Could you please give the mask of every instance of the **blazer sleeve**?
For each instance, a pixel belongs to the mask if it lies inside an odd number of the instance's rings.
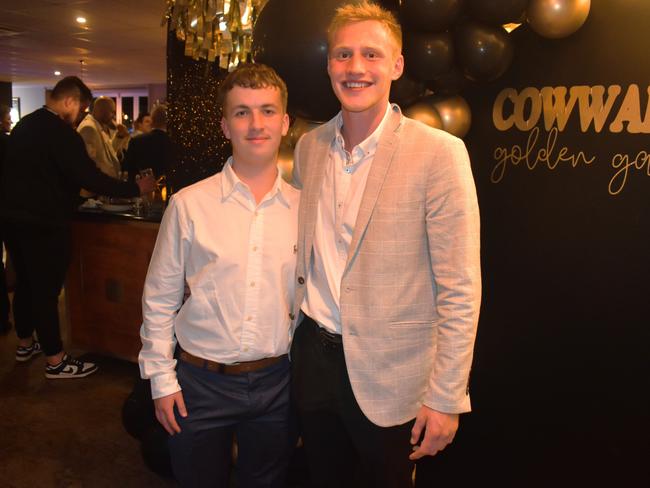
[[[456,138],[449,138],[442,144],[443,155],[432,164],[427,183],[426,210],[426,225],[439,319],[437,326],[437,349],[424,404],[438,411],[449,413],[461,413],[471,410],[468,384],[479,313],[481,296],[480,251],[480,225],[478,203],[468,154],[463,142]]]

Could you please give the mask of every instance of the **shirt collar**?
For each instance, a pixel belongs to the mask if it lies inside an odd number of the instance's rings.
[[[232,156],[229,157],[222,170],[222,197],[224,201],[232,197],[235,191],[242,191],[251,196],[250,190],[246,184],[239,179],[232,166],[233,160]],[[287,183],[282,179],[280,171],[278,167],[277,176],[271,189],[263,201],[270,200],[277,196],[279,201],[283,203],[286,207],[290,207],[289,201],[283,191],[286,191],[286,187]]]
[[[382,132],[391,112],[391,104],[388,103],[383,117],[380,123],[374,131],[367,138],[352,149],[351,154],[356,158],[360,158],[364,156],[369,156],[375,152]],[[345,143],[341,131],[343,124],[342,112],[339,112],[336,117],[335,124],[335,142],[343,151],[345,147]]]

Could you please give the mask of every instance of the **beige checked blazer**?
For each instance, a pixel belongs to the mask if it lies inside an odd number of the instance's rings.
[[[398,425],[414,418],[422,403],[441,412],[460,413],[470,410],[468,383],[481,298],[479,214],[474,183],[466,148],[460,139],[402,116],[398,106],[394,106],[380,139],[364,192],[341,285],[340,307],[345,358],[352,387],[359,406],[369,420],[380,426]],[[318,202],[335,128],[333,120],[303,135],[296,148],[293,179],[302,190],[299,216],[296,315],[303,300],[306,278],[310,265]]]

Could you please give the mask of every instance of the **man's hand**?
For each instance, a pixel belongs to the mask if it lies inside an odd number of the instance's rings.
[[[141,177],[135,180],[139,188],[141,195],[152,192],[156,189],[156,181],[153,176],[147,176],[145,177]]]
[[[176,392],[171,394],[154,400],[156,418],[164,428],[170,435],[174,435],[176,433],[180,433],[181,429],[176,421],[174,413],[174,405],[176,405],[181,417],[188,417],[181,390]]]
[[[408,458],[412,460],[416,460],[428,455],[432,456],[444,449],[447,445],[451,443],[458,428],[458,414],[453,414],[441,413],[423,405],[418,412],[415,422],[411,432],[411,437],[410,441],[413,446],[413,452]],[[424,438],[419,446],[417,444],[421,437],[424,428]]]
[[[116,127],[117,132],[116,137],[121,138],[128,137],[129,135],[128,129],[124,125],[120,124],[117,124]]]

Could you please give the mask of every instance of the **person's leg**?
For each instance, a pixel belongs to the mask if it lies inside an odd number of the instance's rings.
[[[289,445],[291,436],[290,428],[289,363],[286,359],[281,362],[259,371],[248,373],[250,417],[241,421],[236,428],[236,437],[238,444],[238,456],[236,464],[237,484],[238,488],[285,488],[289,457],[293,447]]]
[[[309,467],[311,486],[334,488],[353,486],[358,458],[338,411],[338,370],[343,362],[342,356],[343,352],[342,347],[328,343],[320,336],[318,326],[306,316],[294,335],[291,354],[292,364],[292,396],[299,414],[301,427],[301,434]]]
[[[208,371],[179,360],[177,368],[177,375],[188,414],[184,419],[176,411],[176,419],[181,429],[180,433],[170,436],[168,442],[174,474],[182,487],[228,487],[232,457],[233,437],[236,425],[247,411],[247,382],[245,376],[226,375]]]
[[[341,392],[341,415],[346,430],[350,436],[355,449],[359,456],[363,482],[369,488],[408,488],[413,486],[412,477],[414,462],[408,459],[412,449],[410,442],[410,434],[414,421],[391,427],[379,427],[368,420],[361,410],[354,396],[346,369],[342,367],[342,373],[340,378]]]
[[[0,334],[4,334],[10,330],[10,323],[9,319],[10,311],[10,304],[7,287],[4,261],[0,258]],[[1,254],[4,241],[3,234],[0,230],[0,252]]]
[[[34,330],[34,322],[31,316],[30,289],[29,276],[27,272],[27,267],[25,251],[22,241],[22,235],[21,230],[18,226],[12,225],[7,225],[5,229],[6,246],[14,267],[16,281],[14,289],[13,311],[16,333],[19,340],[19,345],[24,346],[31,346]]]
[[[35,328],[45,355],[56,360],[48,360],[49,363],[58,362],[63,354],[63,346],[59,329],[59,298],[70,259],[70,235],[67,229],[58,228],[15,226],[17,237],[15,245],[9,248],[13,258],[17,253],[16,272],[17,286],[15,310],[21,320],[16,319],[19,337],[31,328]],[[24,322],[28,320],[32,323],[28,326]]]

